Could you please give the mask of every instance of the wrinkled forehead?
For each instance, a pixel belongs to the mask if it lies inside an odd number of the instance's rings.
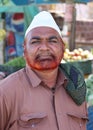
[[[47,37],[51,35],[51,36],[55,36],[61,38],[62,40],[62,37],[60,35],[54,28],[41,26],[42,27],[38,27],[31,29],[33,30],[30,30],[26,36],[26,38],[31,38],[33,36],[40,36]]]

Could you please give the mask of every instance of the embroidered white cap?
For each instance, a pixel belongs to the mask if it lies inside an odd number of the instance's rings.
[[[46,27],[50,27],[56,30],[59,34],[61,37],[61,32],[58,26],[53,17],[49,12],[45,11],[43,11],[39,12],[36,16],[35,15],[32,21],[27,29],[25,33],[25,38],[29,32],[33,29],[37,27],[42,27],[42,26]]]

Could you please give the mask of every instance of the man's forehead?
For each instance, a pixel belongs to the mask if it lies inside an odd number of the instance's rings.
[[[51,35],[55,36],[55,35],[60,37],[59,33],[54,29],[49,27],[38,27],[36,28],[35,28],[29,31],[30,32],[26,35],[29,36],[36,36],[43,35],[45,36],[48,35],[46,36]]]

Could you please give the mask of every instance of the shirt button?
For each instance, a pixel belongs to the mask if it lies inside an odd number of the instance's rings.
[[[32,124],[31,127],[34,128],[35,126],[35,124]]]
[[[82,123],[80,123],[80,129],[82,127]]]

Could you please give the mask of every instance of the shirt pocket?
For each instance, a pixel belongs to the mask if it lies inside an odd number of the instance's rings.
[[[69,130],[86,130],[86,124],[88,120],[88,117],[85,115],[80,115],[79,113],[79,115],[71,113],[67,113],[69,126]]]
[[[26,129],[26,130],[40,130],[40,126],[42,125],[42,123],[44,123],[45,120],[46,120],[47,116],[46,113],[31,113],[31,114],[24,114],[20,116],[20,119],[18,120],[18,125],[19,125],[20,130],[21,130],[21,128],[24,128],[24,130]],[[23,129],[22,130],[23,130]]]

